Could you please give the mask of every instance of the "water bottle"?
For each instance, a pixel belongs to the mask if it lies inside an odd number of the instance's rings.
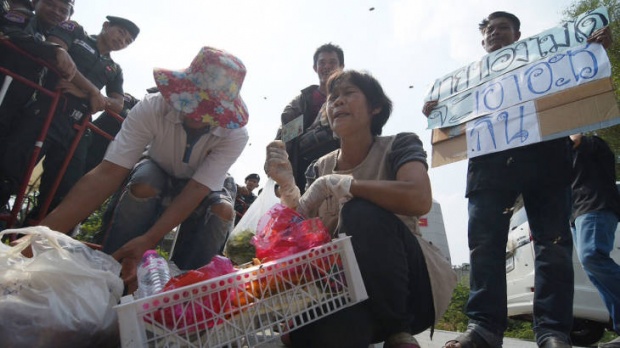
[[[170,278],[170,271],[167,261],[154,250],[147,250],[144,254],[140,263],[137,269],[138,289],[136,293],[136,298],[141,298],[160,293]]]

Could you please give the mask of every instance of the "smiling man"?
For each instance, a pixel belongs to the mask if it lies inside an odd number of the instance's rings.
[[[117,113],[121,112],[124,104],[123,75],[121,67],[111,57],[111,52],[123,50],[133,43],[140,31],[136,24],[127,19],[113,16],[107,16],[98,35],[89,36],[80,25],[72,21],[64,22],[50,32],[49,41],[56,43],[67,50],[75,62],[79,72],[99,91],[104,87],[106,88],[106,97],[101,96],[104,102],[104,108]],[[58,87],[64,90],[67,97],[67,104],[62,114],[56,115],[53,123],[56,127],[50,128],[46,142],[50,143],[40,189],[39,205],[46,198],[64,160],[69,146],[74,134],[73,125],[84,117],[88,117],[90,113],[85,102],[87,97],[83,90],[79,89],[73,84],[61,81]],[[82,141],[75,153],[67,169],[50,205],[50,210],[54,208],[83,174],[85,170],[87,141]],[[90,111],[95,111],[91,101]]]
[[[303,194],[306,185],[305,170],[312,161],[330,152],[339,147],[339,142],[335,139],[324,114],[321,109],[326,100],[326,82],[333,72],[344,69],[344,54],[342,49],[336,45],[329,43],[316,48],[313,58],[313,68],[319,79],[319,85],[312,85],[305,88],[285,108],[281,116],[282,124],[275,139],[285,141],[288,155],[292,163],[296,184]],[[289,132],[290,136],[284,135]]]
[[[32,1],[4,1],[0,11],[0,37],[4,37],[17,46],[34,56],[42,59],[52,65],[62,77],[71,80],[76,77],[76,66],[66,51],[55,45],[50,45],[45,42],[46,37],[51,29],[63,21],[68,20],[73,13],[74,0],[36,0]],[[10,196],[16,193],[23,176],[21,167],[12,161],[10,157],[5,159],[3,155],[8,151],[11,157],[10,144],[15,139],[20,140],[20,136],[13,136],[20,127],[29,126],[29,120],[25,120],[24,114],[25,108],[35,93],[34,88],[18,81],[9,82],[4,79],[4,74],[0,74],[0,80],[7,84],[8,90],[0,106],[0,207],[4,208],[8,202]],[[50,74],[48,70],[38,63],[26,58],[22,54],[11,49],[7,46],[0,45],[0,65],[9,70],[32,82],[43,85]],[[26,145],[26,149],[31,148],[32,142]]]

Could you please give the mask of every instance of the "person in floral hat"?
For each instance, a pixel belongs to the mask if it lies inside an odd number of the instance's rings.
[[[167,233],[180,225],[176,243],[171,259],[182,269],[193,269],[207,264],[223,247],[234,221],[233,202],[237,187],[227,173],[246,145],[248,136],[245,126],[248,120],[248,111],[239,93],[246,73],[245,65],[234,55],[215,48],[203,47],[187,69],[177,71],[155,68],[154,75],[159,92],[147,95],[129,113],[120,131],[110,145],[103,162],[82,178],[58,207],[40,223],[55,230],[66,232],[97,208],[121,186],[120,191],[115,195],[112,218],[107,228],[103,251],[111,254],[123,264],[122,277],[131,292],[135,289],[136,267],[145,250],[153,249]]]

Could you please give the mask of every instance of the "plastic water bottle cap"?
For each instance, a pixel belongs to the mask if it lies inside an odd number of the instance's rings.
[[[143,255],[143,257],[147,257],[154,254],[157,255],[157,252],[158,251],[150,249],[152,250],[147,250]]]

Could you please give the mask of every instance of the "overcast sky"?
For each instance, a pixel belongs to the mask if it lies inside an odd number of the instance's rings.
[[[249,173],[256,172],[265,177],[263,170],[265,146],[275,136],[283,107],[303,88],[318,81],[312,67],[312,55],[317,47],[328,42],[341,46],[345,53],[345,68],[369,71],[380,81],[394,104],[394,111],[384,130],[384,136],[402,132],[415,132],[421,137],[430,156],[430,131],[426,130],[426,120],[420,112],[427,87],[436,79],[485,55],[477,27],[481,19],[491,12],[501,10],[515,13],[522,22],[522,39],[559,24],[563,17],[562,12],[572,4],[571,0],[345,0],[220,0],[137,1],[123,0],[76,0],[74,19],[92,34],[98,33],[107,14],[132,19],[142,30],[135,42],[123,51],[112,53],[113,59],[123,67],[125,81],[125,91],[139,98],[144,96],[146,88],[153,86],[152,67],[185,69],[202,46],[212,46],[226,50],[238,56],[246,65],[248,71],[241,92],[251,114],[248,128],[250,139],[241,157],[230,172],[239,183]],[[453,263],[458,265],[469,261],[467,242],[467,202],[464,196],[467,161],[462,161],[429,170],[434,198],[441,203]]]

